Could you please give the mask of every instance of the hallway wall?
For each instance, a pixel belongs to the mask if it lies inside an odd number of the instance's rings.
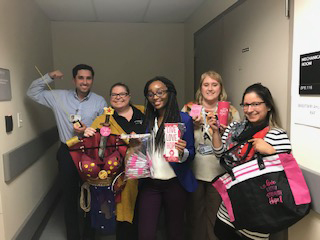
[[[207,25],[195,34],[195,44],[196,64],[195,69],[197,86],[199,82],[201,74],[206,71],[213,69],[221,74],[225,88],[228,94],[228,99],[239,111],[242,116],[242,111],[239,105],[244,91],[248,86],[256,82],[260,82],[269,88],[274,98],[276,104],[279,110],[279,115],[284,129],[288,129],[288,85],[289,79],[288,74],[289,58],[289,20],[285,15],[285,4],[281,1],[275,0],[263,1],[247,0],[238,4],[222,16]],[[243,48],[249,50],[243,52]]]
[[[141,94],[145,81],[157,74],[163,74],[174,80],[179,92],[178,96],[180,105],[193,99],[193,34],[237,1],[235,0],[207,0],[191,18],[184,24],[122,24],[50,22],[32,0],[0,0],[0,68],[10,69],[11,77],[12,101],[0,101],[0,180],[0,240],[13,239],[15,235],[24,224],[45,195],[52,184],[57,172],[55,157],[55,146],[49,149],[43,157],[10,183],[4,183],[2,154],[7,152],[35,138],[41,133],[55,125],[51,111],[27,99],[25,93],[32,80],[39,77],[33,66],[38,66],[43,73],[58,68],[66,74],[65,81],[56,83],[57,88],[72,88],[71,69],[75,64],[82,62],[95,66],[97,78],[93,90],[105,97],[112,83],[119,81],[127,82],[132,91],[133,102],[143,103],[144,98]],[[320,7],[317,0],[295,0],[293,47],[292,93],[293,104],[300,99],[297,93],[297,86],[299,79],[297,68],[299,54],[314,51],[319,51],[319,41],[320,32],[315,24],[320,20],[317,11]],[[317,144],[320,133],[318,129],[312,129],[291,123],[292,140],[296,155],[303,165],[314,167],[320,172],[319,161],[311,157],[316,155]],[[320,215],[312,211],[310,215],[294,226],[289,229],[289,240],[313,240],[320,236]],[[8,135],[5,131],[4,115],[13,114],[14,131]],[[18,112],[22,113],[23,127],[18,129],[16,116]],[[290,105],[283,105],[284,111],[290,109]],[[287,89],[279,89],[277,93],[279,95]]]
[[[127,83],[131,91],[132,99],[132,103],[144,104],[143,88],[146,82],[155,76],[161,75],[165,76],[174,81],[176,88],[179,89],[178,94],[178,100],[183,103],[184,97],[184,85],[184,24],[162,24],[140,23],[88,23],[66,22],[53,22],[52,26],[54,61],[54,67],[65,72],[65,77],[63,81],[57,81],[57,88],[68,88],[73,87],[71,79],[71,70],[77,63],[86,63],[93,66],[96,73],[93,87],[93,91],[107,98],[107,103],[109,100],[109,90],[112,85],[117,82],[122,82]]]
[[[194,81],[194,33],[198,31],[208,23],[230,7],[238,0],[217,0],[213,1],[211,0],[207,0],[200,7],[188,20],[185,24],[185,75],[185,102],[193,100],[194,96],[194,89],[193,85]]]
[[[53,127],[54,121],[51,115],[47,114],[50,111],[34,103],[26,98],[26,91],[31,81],[39,76],[35,70],[34,65],[38,65],[40,69],[45,68],[52,68],[53,63],[52,58],[51,29],[50,22],[34,2],[33,0],[0,0],[0,68],[10,69],[12,97],[11,101],[0,101],[0,196],[0,239],[5,240],[14,239],[14,236],[23,225],[33,211],[45,195],[50,187],[56,175],[55,156],[51,149],[40,159],[14,180],[9,183],[4,182],[3,169],[3,159],[2,154],[14,149],[37,137],[41,133],[48,129]],[[4,115],[13,115],[13,131],[8,134],[5,131],[5,120]],[[21,129],[17,127],[17,112],[22,114],[23,125]]]
[[[320,95],[299,95],[300,55],[303,54],[320,51],[320,31],[319,27],[320,17],[319,13],[320,7],[320,2],[317,0],[294,0],[293,25],[293,42],[292,65],[292,79],[291,96],[292,100],[291,107],[291,139],[295,156],[301,165],[319,174],[320,173],[319,148],[319,141],[320,131],[319,127],[315,127],[298,124],[296,123],[303,123],[301,120],[298,104],[310,104],[320,107]],[[311,240],[320,239],[320,214],[312,210],[311,210],[310,214],[291,228],[289,230],[289,240]],[[304,115],[303,118],[310,121],[315,117],[315,121],[319,124],[319,109],[315,109],[315,116],[308,115]],[[313,182],[317,189],[319,192],[319,183]],[[314,203],[319,205],[319,201]]]

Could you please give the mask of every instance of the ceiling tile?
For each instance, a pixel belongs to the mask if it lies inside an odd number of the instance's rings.
[[[91,0],[35,0],[43,10],[50,19],[56,21],[96,21],[95,11],[94,10],[93,5]]]
[[[35,0],[49,18],[54,21],[78,21],[89,22],[93,21],[106,22],[155,22],[164,23],[185,22],[193,13],[205,0]]]
[[[145,22],[183,22],[192,15],[192,13],[206,0],[151,0],[148,11],[145,17]]]
[[[100,21],[111,22],[142,22],[150,0],[93,0],[98,18]]]

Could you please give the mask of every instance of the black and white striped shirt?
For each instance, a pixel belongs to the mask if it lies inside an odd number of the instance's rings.
[[[269,131],[264,138],[264,140],[268,143],[273,146],[277,153],[283,152],[292,150],[291,149],[291,144],[289,139],[285,131],[281,129],[277,128],[274,128],[270,130]],[[238,231],[245,236],[250,239],[257,240],[265,240],[269,239],[269,234],[254,232],[244,229]],[[234,228],[233,224],[230,221],[230,219],[227,210],[225,206],[222,202],[219,208],[217,215],[218,218],[226,224]],[[219,148],[218,149],[214,149],[217,157],[221,157],[222,153],[226,150],[227,150],[225,145],[228,134],[229,133],[231,128],[236,122],[232,122],[225,131],[222,137],[222,141],[223,145]],[[241,148],[245,145],[243,145],[239,148]]]

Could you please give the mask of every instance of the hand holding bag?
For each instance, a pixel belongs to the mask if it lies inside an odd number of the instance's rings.
[[[310,209],[311,197],[306,183],[301,170],[296,161],[291,153],[279,153],[273,155],[263,156],[259,154],[257,158],[232,168],[226,164],[223,156],[220,160],[222,164],[228,172],[213,179],[213,185],[220,194],[229,214],[230,220],[237,230],[245,229],[256,232],[267,233],[273,233],[289,227],[307,215]]]

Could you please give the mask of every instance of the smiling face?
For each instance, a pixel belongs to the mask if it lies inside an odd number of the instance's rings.
[[[147,96],[148,100],[156,110],[159,110],[164,109],[167,104],[168,100],[168,94],[167,90],[168,90],[166,86],[163,82],[159,81],[155,81],[151,83],[148,88],[148,92]]]
[[[254,92],[249,92],[251,93],[247,93],[244,97],[243,104],[244,105],[243,110],[246,117],[248,121],[252,123],[254,125],[258,125],[262,123],[266,119],[267,115],[270,110],[271,109],[267,107],[262,98],[261,98]]]
[[[77,91],[78,96],[81,97],[86,96],[89,92],[92,86],[93,82],[93,78],[92,74],[90,70],[79,70],[77,73],[77,74],[74,79],[74,83]]]
[[[117,111],[117,110],[125,108],[129,106],[130,101],[131,97],[128,93],[125,87],[121,86],[114,86],[111,91],[110,102],[111,106]]]
[[[220,93],[221,93],[221,87],[220,83],[216,80],[208,76],[204,78],[204,79],[201,86],[201,93],[204,100],[208,102],[214,102],[218,101]]]

